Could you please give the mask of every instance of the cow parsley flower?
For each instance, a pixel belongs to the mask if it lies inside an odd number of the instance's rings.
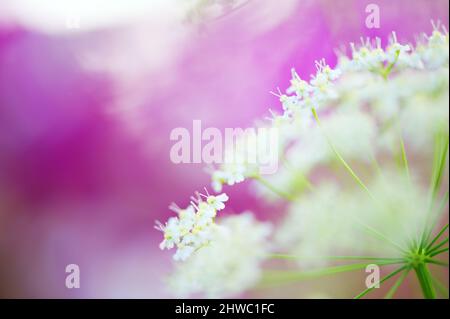
[[[316,74],[311,76],[311,80],[308,82],[302,79],[294,69],[291,70],[292,79],[291,80],[291,86],[286,90],[286,94],[284,94],[278,89],[278,93],[270,92],[274,95],[278,97],[286,116],[293,117],[306,114],[301,111],[319,107],[326,101],[337,97],[334,88],[334,82],[338,79],[341,74],[341,70],[329,68],[324,59],[315,62],[316,68]],[[312,115],[307,113],[306,119]]]
[[[425,40],[419,43],[416,50],[420,56],[424,63],[427,68],[434,69],[444,66],[448,67],[449,63],[449,36],[448,31],[443,27],[441,32],[438,26],[435,26],[432,35],[429,37],[424,36]]]
[[[381,46],[381,41],[380,37],[375,39],[375,44],[371,43],[370,39],[361,39],[361,46],[357,46],[353,43],[351,43],[352,55],[352,59],[347,61],[345,70],[354,71],[358,71],[367,70],[374,71],[378,70],[383,67],[385,62],[387,58],[387,54],[384,51]]]
[[[247,176],[247,172],[246,167],[243,163],[223,163],[218,170],[213,171],[212,176],[212,187],[215,192],[221,192],[223,184],[232,185],[243,182]]]
[[[394,32],[387,46],[383,47],[380,39],[362,40],[360,45],[351,44],[351,57],[340,55],[337,68],[331,68],[322,60],[316,62],[317,71],[308,82],[291,69],[292,80],[286,92],[272,93],[279,98],[283,114],[272,113],[269,124],[280,131],[280,168],[276,174],[260,177],[255,162],[250,161],[259,142],[256,136],[245,136],[231,149],[226,149],[225,158],[233,158],[212,171],[213,188],[220,193],[223,184],[233,185],[249,178],[255,178],[256,192],[269,201],[275,196],[284,201],[287,213],[275,228],[272,247],[268,242],[271,226],[256,221],[250,213],[216,219],[217,212],[223,209],[228,198],[225,194],[215,196],[199,195],[185,211],[175,207],[178,217],[171,217],[165,225],[157,225],[165,236],[160,249],[178,248],[173,259],[186,261],[178,264],[169,282],[179,296],[197,295],[219,297],[238,294],[253,286],[261,277],[261,263],[266,257],[294,259],[300,268],[329,264],[333,260],[363,261],[328,269],[333,273],[374,262],[389,265],[399,264],[399,268],[388,276],[400,273],[403,280],[411,269],[415,271],[425,297],[434,298],[433,280],[429,274],[428,264],[449,266],[435,257],[447,251],[448,238],[442,238],[449,225],[436,232],[435,228],[448,200],[448,181],[444,175],[448,168],[449,77],[448,73],[449,37],[446,29],[435,25],[432,35],[423,37],[416,45],[400,43]],[[275,263],[263,279],[282,282],[304,278],[303,270],[287,269]],[[387,295],[392,296],[398,286],[398,281]],[[424,188],[424,179],[432,186]],[[268,255],[275,248],[280,253]],[[356,296],[363,297],[370,289]],[[327,269],[312,274],[326,273]]]
[[[296,69],[292,69],[291,71],[292,79],[290,80],[291,86],[286,90],[287,94],[291,94],[295,93],[296,94],[298,98],[302,99],[308,97],[313,93],[314,89],[307,81],[301,79],[300,77],[295,70]]]
[[[402,45],[398,42],[397,37],[395,32],[393,32],[391,37],[389,46],[386,49],[386,61],[389,63],[396,63],[399,58],[405,56],[407,56],[411,51],[412,53],[412,48],[407,44]]]
[[[266,258],[270,245],[268,240],[271,230],[271,224],[256,221],[249,211],[238,215],[221,218],[214,226],[210,243],[190,257],[186,262],[177,265],[175,272],[169,279],[169,284],[177,296],[186,297],[194,295],[199,295],[214,298],[239,294],[255,284],[261,276],[260,264]]]
[[[186,209],[182,209],[174,204],[169,207],[179,216],[169,218],[165,225],[158,222],[156,228],[164,233],[164,239],[160,244],[160,249],[171,249],[176,246],[177,250],[173,257],[176,260],[185,260],[190,257],[193,253],[208,243],[211,237],[211,230],[215,225],[214,220],[218,211],[226,207],[224,203],[228,200],[228,196],[224,193],[216,196],[208,194],[199,194]]]
[[[206,200],[208,204],[209,205],[217,211],[221,210],[225,208],[225,206],[224,202],[225,202],[229,199],[227,195],[224,193],[216,196],[211,195],[207,196]]]

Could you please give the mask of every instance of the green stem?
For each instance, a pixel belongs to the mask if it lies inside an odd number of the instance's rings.
[[[423,240],[423,245],[429,241],[432,234],[433,230],[436,226],[438,224],[439,218],[438,218],[441,212],[443,212],[445,207],[448,202],[449,196],[449,192],[447,191],[442,199],[438,209],[435,216],[434,220],[429,228],[425,227],[424,235]],[[441,236],[444,231],[448,228],[448,223],[433,240],[426,247],[427,251],[434,243],[434,242],[438,240],[439,236]]]
[[[422,236],[421,235],[420,247],[424,247],[426,241],[431,235],[432,230],[436,224],[438,219],[440,210],[438,212],[434,217],[433,212],[436,198],[438,194],[440,188],[446,165],[446,160],[448,151],[449,143],[449,137],[447,133],[443,132],[436,133],[435,140],[434,153],[433,160],[430,186],[429,205],[429,209],[426,218],[425,227]],[[448,191],[444,197],[444,207],[447,199],[448,201]],[[432,225],[430,227],[426,225]]]
[[[447,238],[445,239],[438,244],[437,244],[431,248],[428,252],[430,254],[432,254],[439,249],[449,242],[449,238]]]
[[[386,68],[383,69],[380,73],[384,80],[387,80],[389,75],[391,72],[393,68],[397,62],[400,54],[400,52],[398,49],[395,54],[395,58],[393,62],[389,64]]]
[[[403,266],[399,268],[386,276],[382,279],[381,279],[379,283],[380,285],[386,281],[387,280],[393,277],[397,274],[403,271],[409,267],[407,266]],[[362,292],[353,298],[355,299],[359,299],[361,298],[376,288],[374,287],[369,287]]]
[[[373,237],[378,238],[378,239],[390,244],[391,245],[396,248],[400,251],[404,253],[408,252],[400,245],[394,242],[377,230],[371,227],[360,222],[358,222],[358,226],[359,225],[365,229],[369,234],[373,235]]]
[[[441,250],[433,251],[432,254],[431,252],[429,256],[432,257],[436,256],[440,254],[448,251],[449,250],[448,246],[447,248],[439,249]]]
[[[445,267],[447,267],[450,265],[446,262],[430,258],[428,258],[427,257],[426,262],[429,263]]]
[[[431,189],[431,195],[430,204],[432,208],[432,206],[439,190],[442,180],[444,173],[449,144],[449,138],[447,134],[443,133],[436,135],[435,150],[433,164],[432,172]]]
[[[393,262],[402,262],[405,260],[401,258],[391,258],[387,257],[385,258],[381,257],[363,256],[325,256],[309,257],[305,257],[294,255],[276,253],[274,254],[268,255],[268,258],[276,259],[291,260],[300,260],[307,259],[305,260],[314,259],[321,259],[341,261],[345,260],[349,260],[358,261],[358,260],[365,261],[370,261]]]
[[[349,165],[340,154],[331,141],[327,134],[322,130],[323,133],[327,142],[335,155],[342,164],[347,170],[356,182],[360,185],[362,189],[364,189],[373,200],[375,200],[375,199],[370,191],[367,187],[352,169]],[[321,123],[319,119],[318,115],[315,109],[313,107],[311,110],[314,117],[320,129],[321,129]]]
[[[263,273],[262,282],[260,283],[260,287],[273,285],[277,285],[296,282],[304,280],[312,279],[321,277],[340,273],[349,272],[361,269],[365,269],[370,263],[357,263],[353,264],[328,267],[326,268],[307,271],[285,270],[268,270]],[[404,263],[400,261],[381,261],[376,263],[379,267],[380,266],[399,264]]]
[[[426,250],[429,250],[433,248],[433,246],[435,243],[449,227],[449,224],[446,224],[438,233],[426,247]],[[430,234],[431,236],[431,231]],[[429,235],[428,237],[430,237]],[[448,200],[448,197],[447,198]]]
[[[409,181],[411,181],[410,173],[409,168],[409,163],[407,158],[406,151],[403,138],[400,135],[401,150],[402,160],[406,175]]]
[[[420,264],[414,267],[415,272],[418,279],[425,299],[434,299],[436,298],[436,294],[434,289],[433,282],[430,271],[429,270],[426,264],[422,263],[420,263]]]

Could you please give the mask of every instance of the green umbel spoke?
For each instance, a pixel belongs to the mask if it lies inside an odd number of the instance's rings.
[[[309,257],[305,257],[293,255],[285,254],[272,254],[268,256],[269,258],[278,259],[290,260],[315,259],[319,259],[334,260],[338,261],[343,260],[351,260],[358,261],[356,260],[367,261],[382,261],[391,262],[396,261],[400,262],[404,260],[401,258],[380,257],[366,256],[327,256]]]
[[[401,136],[400,138],[401,150],[402,160],[406,175],[407,175],[408,180],[411,180],[410,176],[409,163],[407,157],[406,151],[403,138]]]
[[[433,253],[442,247],[446,244],[448,243],[449,239],[450,238],[447,238],[445,239],[441,242],[432,247],[431,248],[428,252],[432,254]]]
[[[395,293],[401,285],[406,278],[409,273],[410,269],[411,268],[407,268],[400,276],[394,284],[390,289],[387,294],[386,293],[385,299],[391,299],[394,295]]]
[[[402,271],[408,268],[408,266],[403,266],[394,271],[389,274],[382,279],[381,279],[379,283],[380,285],[387,280],[391,278]],[[361,298],[376,288],[373,286],[366,289],[362,292],[353,298],[355,299],[359,299]]]
[[[440,249],[430,254],[430,257],[433,257],[445,252],[446,252],[450,249],[448,247],[446,248]]]
[[[428,242],[432,234],[433,229],[435,228],[439,220],[439,215],[440,217],[441,212],[443,212],[448,202],[449,196],[449,192],[447,191],[443,197],[440,204],[433,221],[430,223],[427,222],[427,225],[430,224],[429,228],[425,227],[424,233],[422,239],[423,246]],[[447,225],[443,227],[439,233],[436,236],[426,247],[426,249],[429,249],[434,243],[442,234],[448,227],[448,223]]]
[[[329,267],[321,269],[308,271],[303,271],[275,270],[269,270],[264,272],[263,276],[262,285],[273,284],[279,284],[288,283],[305,280],[312,279],[335,274],[349,272],[366,268],[370,263],[356,263],[354,264],[344,265]],[[390,265],[403,263],[403,261],[383,261],[376,264],[379,266]]]
[[[327,142],[335,155],[342,164],[361,188],[365,190],[372,199],[374,199],[374,198],[370,191],[349,165],[340,154],[331,141],[331,140],[326,133],[321,129],[327,141]],[[311,108],[312,112],[315,119],[319,127],[320,129],[321,127],[321,123],[319,119],[318,115],[315,109]]]
[[[428,245],[427,244],[426,250],[429,250],[434,244],[442,235],[448,228],[449,226],[449,224],[446,224],[438,233]]]
[[[449,136],[445,133],[439,133],[436,137],[435,157],[433,163],[431,186],[431,191],[432,201],[434,200],[440,187],[443,175],[444,175],[444,171],[446,160],[449,144]]]
[[[429,198],[429,208],[426,219],[425,226],[421,240],[421,247],[424,247],[425,244],[437,222],[439,214],[433,216],[433,212],[436,198],[438,195],[444,173],[449,144],[449,137],[447,133],[443,132],[440,132],[435,135],[434,152],[430,185]],[[445,197],[448,201],[448,191]]]
[[[407,252],[403,247],[396,243],[391,240],[377,230],[371,227],[360,222],[358,224],[364,228],[367,232],[380,240],[381,240],[395,247],[402,252],[405,253]]]
[[[441,266],[448,267],[448,262],[445,262],[438,260],[430,258],[428,258],[427,257],[426,262],[429,263]]]

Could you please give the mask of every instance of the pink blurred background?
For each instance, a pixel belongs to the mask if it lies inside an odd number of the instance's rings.
[[[325,58],[330,65],[335,63],[334,49],[365,36],[380,36],[385,43],[390,31],[396,31],[399,39],[412,41],[419,32],[431,32],[431,20],[440,20],[448,27],[448,0],[390,0],[249,1],[237,10],[200,19],[188,19],[185,11],[177,9],[177,2],[148,1],[144,9],[131,2],[127,15],[104,19],[102,8],[92,6],[78,14],[79,28],[67,28],[67,11],[51,8],[51,1],[35,2],[31,0],[0,0],[0,297],[103,298],[158,298],[171,296],[164,286],[164,278],[171,269],[171,253],[158,251],[161,235],[153,227],[155,219],[164,220],[171,214],[167,207],[172,201],[185,206],[193,192],[210,184],[204,165],[194,164],[175,165],[169,159],[170,146],[169,133],[175,127],[191,127],[193,119],[201,119],[204,127],[248,127],[257,118],[267,116],[269,108],[280,109],[277,100],[268,91],[288,87],[291,66],[306,78],[314,69],[314,60]],[[253,196],[247,183],[225,190],[230,196],[229,213],[250,209],[264,219],[271,219],[277,207],[270,207]],[[381,29],[365,28],[365,6],[370,3],[379,4],[381,11]],[[65,265],[77,263],[81,270],[81,289],[65,288]]]

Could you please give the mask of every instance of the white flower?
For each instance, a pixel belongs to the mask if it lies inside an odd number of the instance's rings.
[[[185,260],[189,257],[196,251],[206,244],[210,239],[210,229],[215,226],[214,219],[218,211],[225,208],[225,203],[229,197],[225,194],[214,196],[208,194],[199,194],[186,209],[181,209],[174,204],[169,207],[178,214],[178,217],[170,217],[165,225],[158,222],[156,228],[164,233],[164,239],[160,245],[160,249],[171,249],[176,246],[177,250],[173,257],[175,261]],[[204,197],[206,201],[202,200]]]
[[[332,69],[326,64],[324,59],[315,62],[317,71],[315,75],[312,75],[309,83],[301,79],[300,77],[294,69],[291,70],[292,77],[291,81],[291,85],[286,91],[287,94],[282,94],[279,89],[277,93],[271,92],[271,93],[279,98],[284,111],[284,116],[289,117],[294,117],[304,109],[319,108],[326,100],[336,98],[336,93],[333,87],[333,82],[338,79],[342,72],[338,69]]]
[[[177,250],[173,257],[174,260],[177,261],[184,261],[191,256],[195,249],[194,247],[187,245],[180,245]]]
[[[269,224],[256,221],[252,214],[247,212],[238,215],[222,218],[212,230],[212,235],[209,244],[191,256],[185,263],[177,265],[175,272],[169,279],[169,283],[177,296],[186,297],[198,294],[203,296],[215,298],[239,294],[256,283],[260,276],[260,265],[267,254],[270,246],[268,240],[271,229]]]
[[[291,86],[285,91],[289,94],[293,94],[294,93],[296,94],[298,98],[306,98],[310,96],[310,95],[314,90],[312,86],[306,81],[302,80],[295,70],[296,69],[292,69],[291,71],[292,77],[291,82]]]
[[[282,105],[284,111],[288,112],[292,112],[296,110],[296,109],[300,107],[300,100],[298,96],[290,96],[283,94],[279,96],[279,99]]]
[[[355,44],[351,42],[352,56],[352,60],[348,61],[349,65],[346,69],[357,71],[365,70],[374,71],[379,70],[384,67],[385,62],[387,58],[387,55],[381,47],[381,39],[376,37],[375,42],[373,46],[369,39],[365,40],[361,39],[362,45],[358,49]]]
[[[431,69],[436,69],[440,67],[449,65],[449,36],[448,32],[444,28],[444,32],[439,31],[437,26],[435,26],[435,29],[430,37],[429,37],[427,42],[419,44],[417,50],[422,59],[427,67]]]
[[[412,50],[412,48],[408,45],[403,45],[399,43],[398,43],[396,34],[394,31],[390,39],[391,43],[390,44],[386,49],[386,59],[388,63],[394,63],[398,60],[399,60],[404,56],[408,56],[408,55]]]
[[[225,207],[224,201],[225,202],[229,199],[227,195],[224,193],[216,196],[211,195],[206,198],[207,203],[211,206],[216,210],[218,211],[224,209]]]
[[[198,205],[198,211],[197,213],[199,221],[203,224],[208,224],[216,215],[217,210],[211,205],[205,201],[201,201]]]
[[[196,213],[194,207],[190,206],[189,207],[185,209],[178,212],[179,218],[178,224],[178,228],[180,232],[183,236],[186,234],[193,228],[196,221]]]
[[[332,69],[326,64],[324,58],[320,61],[316,61],[316,66],[317,72],[315,76],[312,76],[310,83],[313,86],[314,90],[312,94],[312,98],[314,98],[314,103],[313,107],[317,108],[321,106],[319,105],[328,99],[332,99],[336,97],[336,91],[335,93],[333,82],[338,79],[342,72],[338,69]]]
[[[380,40],[363,40],[361,46],[352,45],[352,58],[340,56],[337,68],[331,68],[322,60],[316,63],[317,72],[308,83],[293,70],[291,83],[286,93],[277,92],[284,112],[281,116],[272,114],[271,125],[280,131],[282,148],[279,171],[275,175],[264,176],[264,183],[256,191],[266,199],[272,199],[270,194],[289,194],[288,212],[275,231],[274,244],[277,252],[296,256],[300,267],[324,265],[333,257],[342,255],[405,258],[405,250],[410,251],[423,232],[430,203],[429,193],[415,176],[416,168],[422,174],[428,170],[420,166],[428,160],[432,161],[435,138],[447,139],[449,118],[448,33],[435,27],[433,34],[415,46],[398,42],[394,32],[387,48],[383,49]],[[218,219],[216,213],[224,208],[229,196],[222,194],[214,196],[207,194],[198,196],[186,210],[175,209],[179,215],[158,226],[165,236],[160,249],[178,248],[173,259],[186,261],[177,264],[175,273],[169,282],[179,296],[203,295],[209,297],[224,297],[239,294],[255,284],[260,277],[261,263],[274,247],[267,242],[271,226],[256,221],[250,213]],[[254,135],[245,140],[240,140],[235,149],[225,151],[225,156],[236,160],[219,166],[212,174],[213,187],[218,193],[224,184],[232,185],[250,177],[256,177],[257,166],[247,159],[255,154],[246,142],[256,145],[260,142]],[[312,115],[312,108],[316,109],[319,119]]]
[[[224,163],[219,169],[213,172],[212,177],[212,188],[217,192],[221,192],[223,184],[232,185],[243,182],[247,174],[246,164],[242,163]]]
[[[157,229],[163,231],[164,233],[164,239],[160,244],[160,248],[163,249],[170,249],[172,248],[179,243],[180,239],[182,235],[180,231],[179,221],[177,217],[170,217],[165,225],[163,225],[158,223]]]

